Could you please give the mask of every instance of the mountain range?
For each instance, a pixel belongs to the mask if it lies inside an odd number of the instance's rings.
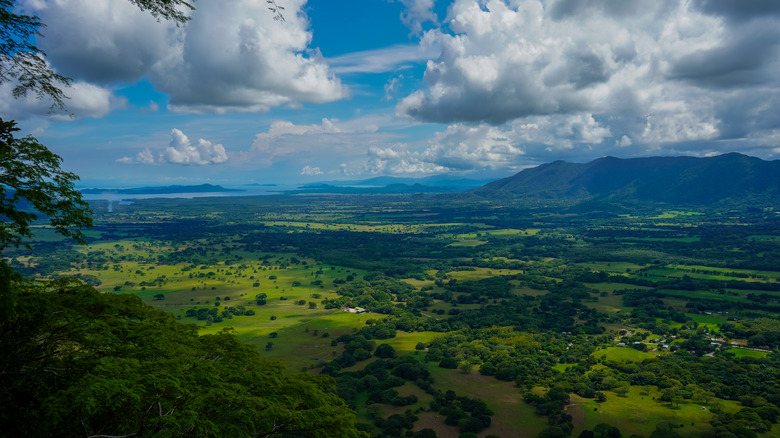
[[[369,179],[355,180],[345,180],[321,181],[302,185],[301,188],[305,189],[315,187],[321,187],[324,185],[338,187],[376,187],[399,186],[403,185],[410,186],[419,185],[417,186],[433,187],[464,190],[482,186],[493,179],[469,179],[445,174],[418,178],[410,178],[386,176],[374,177]]]
[[[232,192],[244,191],[239,189],[229,189],[218,185],[204,184],[199,185],[182,185],[162,186],[144,187],[136,188],[116,189],[92,188],[82,189],[81,192],[85,194],[128,194],[132,195],[145,194],[169,194],[192,193],[205,193]]]
[[[728,154],[705,158],[687,157],[657,157],[622,159],[608,156],[583,164],[557,161],[524,170],[512,176],[491,182],[467,192],[479,197],[570,201],[598,200],[621,202],[652,202],[659,203],[705,205],[724,202],[780,202],[780,160],[767,161],[737,153]]]

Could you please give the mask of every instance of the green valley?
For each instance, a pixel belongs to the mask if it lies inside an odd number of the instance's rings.
[[[134,294],[151,306],[172,314],[180,324],[197,326],[201,336],[216,335],[228,328],[241,340],[256,347],[264,358],[285,362],[288,370],[332,376],[338,393],[358,414],[358,427],[374,436],[497,436],[550,437],[610,435],[665,436],[775,436],[780,408],[780,318],[780,244],[780,221],[774,211],[701,208],[684,212],[645,206],[618,214],[598,209],[576,212],[554,207],[462,201],[456,197],[391,195],[285,196],[141,200],[111,208],[93,201],[96,225],[85,248],[49,237],[44,228],[29,244],[33,250],[9,249],[4,253],[14,270],[30,278],[75,277],[107,294]]]

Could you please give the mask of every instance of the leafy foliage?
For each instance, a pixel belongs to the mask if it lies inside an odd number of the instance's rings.
[[[32,236],[30,224],[39,218],[36,213],[20,208],[23,201],[30,204],[35,210],[46,215],[50,223],[60,234],[74,239],[81,243],[85,242],[81,228],[92,226],[91,210],[79,191],[74,188],[74,183],[79,178],[74,174],[60,169],[61,157],[52,152],[32,137],[14,138],[13,132],[18,131],[13,121],[0,120],[0,221],[0,250],[10,245],[18,246],[24,237]]]
[[[65,110],[67,97],[61,89],[70,85],[71,79],[56,73],[49,65],[45,58],[47,54],[32,43],[36,37],[43,36],[39,29],[45,26],[38,17],[14,13],[15,0],[0,0],[0,83],[14,82],[13,96],[17,98],[26,96],[29,91],[39,99],[48,98],[52,99],[52,109]],[[185,12],[194,9],[193,5],[183,0],[128,0],[144,11],[147,11],[156,17],[180,23],[188,21],[189,17]]]
[[[37,17],[14,13],[15,0],[0,0],[0,83],[13,82],[17,83],[13,89],[13,96],[17,98],[25,96],[28,92],[32,92],[39,98],[48,97],[53,100],[53,106],[64,110],[64,102],[65,96],[60,88],[70,84],[70,79],[58,74],[51,69],[45,59],[45,53],[36,47],[32,42],[36,36],[40,36],[39,28],[45,25]]]
[[[282,363],[264,361],[255,347],[243,344],[229,331],[199,337],[194,326],[177,323],[172,316],[145,305],[134,295],[104,295],[75,280],[59,280],[41,285],[18,279],[10,281],[9,268],[2,264],[4,284],[11,287],[3,295],[5,311],[0,322],[0,347],[4,353],[0,359],[0,428],[10,436],[236,436],[359,437],[352,411],[333,392],[333,383],[327,377],[304,374],[286,374]]]
[[[183,23],[191,19],[186,13],[186,11],[195,9],[193,5],[183,0],[128,0],[137,6],[143,11],[149,11],[155,17],[174,21],[178,23]]]

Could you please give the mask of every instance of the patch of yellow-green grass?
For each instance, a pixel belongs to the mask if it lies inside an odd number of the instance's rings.
[[[597,296],[597,301],[593,302],[587,301],[582,303],[590,308],[609,314],[615,314],[625,309],[621,295],[617,295],[607,292],[607,296]]]
[[[672,211],[665,212],[668,214],[673,214],[676,216],[700,216],[705,214],[706,213],[695,211],[674,210]]]
[[[668,265],[668,267],[679,271],[683,271],[692,276],[697,273],[692,271],[704,271],[715,272],[723,274],[734,273],[742,274],[755,277],[766,277],[772,279],[780,279],[780,271],[757,270],[720,267],[697,265]],[[724,277],[730,279],[732,278],[744,281],[750,281],[752,278],[734,277]]]
[[[487,241],[472,239],[464,239],[466,240],[462,240],[454,242],[446,246],[457,247],[474,247],[482,245],[487,243]]]
[[[366,366],[380,359],[376,356],[372,356],[365,360],[357,362],[354,365],[347,367],[341,369],[340,372],[357,372],[363,370]],[[341,350],[338,351],[341,353]]]
[[[709,326],[716,326],[725,322],[729,319],[724,316],[686,313],[686,316],[690,319],[699,323],[701,328],[701,324],[705,324]]]
[[[512,235],[534,236],[541,232],[541,229],[535,228],[530,228],[526,229],[506,229],[492,230],[487,233],[497,236]]]
[[[356,395],[355,400],[355,404],[354,408],[358,422],[372,424],[373,422],[369,415],[369,411],[367,403],[368,397],[368,392],[361,392]]]
[[[690,277],[691,278],[711,280],[730,281],[742,281],[750,283],[766,283],[764,282],[773,283],[777,283],[777,273],[773,272],[768,276],[756,275],[753,277],[744,277],[740,275],[729,275],[725,273],[721,274],[697,272],[692,272],[688,270],[677,270],[666,275],[667,277],[676,278]]]
[[[391,345],[396,351],[398,354],[411,353],[415,354],[418,352],[415,348],[417,344],[421,342],[427,345],[429,343],[437,336],[441,336],[441,333],[424,331],[425,332],[412,332],[410,333],[398,331],[395,337],[393,338],[381,340],[376,340],[377,345],[384,343]]]
[[[577,365],[578,364],[570,363],[558,363],[553,366],[552,369],[557,371],[563,373],[568,369]]]
[[[239,316],[206,326],[201,329],[201,334],[214,333],[226,327],[234,329],[242,341],[259,346],[265,358],[284,360],[288,365],[288,369],[296,372],[306,367],[314,366],[320,361],[334,359],[333,351],[338,351],[338,347],[330,346],[333,340],[344,334],[348,334],[364,326],[367,316],[354,314],[337,310],[323,310],[288,307],[276,310],[277,320],[272,320],[267,315]],[[273,342],[271,350],[264,350],[268,342]],[[183,322],[192,322],[194,318],[182,318]],[[278,333],[275,338],[270,337],[272,332]],[[328,332],[327,338],[322,336]],[[261,307],[273,307],[267,305]]]
[[[609,361],[620,362],[632,361],[635,362],[640,362],[646,359],[650,359],[655,357],[652,353],[644,352],[628,347],[609,347],[597,350],[590,355],[600,359],[602,358]]]
[[[622,242],[671,242],[690,243],[699,242],[702,238],[698,236],[689,236],[687,237],[668,237],[664,238],[658,237],[637,237],[619,238],[618,240]]]
[[[463,281],[478,280],[491,277],[505,275],[513,275],[523,272],[519,270],[505,269],[475,268],[474,270],[464,271],[455,271],[447,273],[449,276],[458,280],[459,281]]]
[[[597,290],[601,292],[611,292],[628,289],[639,289],[646,290],[653,288],[646,286],[631,285],[623,283],[616,283],[604,282],[602,283],[586,283],[587,287]]]
[[[58,242],[66,239],[60,234],[50,225],[30,225],[33,234],[32,237],[23,239],[22,243],[41,242]],[[83,230],[84,235],[90,238],[100,238],[103,233],[96,230],[86,229],[88,230]]]
[[[450,316],[449,312],[452,308],[460,311],[460,312],[477,309],[483,307],[483,304],[452,304],[443,301],[435,300],[433,304],[430,307],[430,312],[422,312],[431,317],[438,319],[445,319]],[[436,311],[444,309],[445,313],[441,315],[432,312],[436,310]],[[454,296],[456,298],[460,295],[466,295],[462,293],[455,293]]]
[[[734,354],[738,358],[745,357],[749,357],[759,359],[764,358],[769,352],[761,351],[751,350],[743,348],[731,348],[725,352]]]
[[[522,395],[514,383],[501,381],[489,376],[483,376],[475,372],[468,374],[464,374],[458,370],[441,369],[430,362],[428,368],[434,380],[434,387],[442,391],[450,389],[460,396],[482,399],[494,413],[491,426],[479,435],[483,436],[489,434],[493,434],[503,437],[512,437],[535,438],[547,425],[547,417],[534,415],[535,408],[523,402]]]
[[[179,306],[184,307],[195,305],[211,304],[219,296],[222,300],[226,295],[233,299],[243,297],[244,302],[223,303],[227,305],[244,305],[253,303],[255,295],[266,292],[270,302],[284,295],[290,300],[302,300],[318,303],[325,298],[335,298],[336,286],[332,283],[336,278],[343,279],[351,273],[343,268],[317,265],[299,266],[282,269],[261,266],[259,261],[247,261],[240,265],[202,265],[194,269],[188,269],[188,264],[172,265],[160,265],[152,269],[135,264],[121,264],[118,272],[113,269],[102,271],[80,271],[97,276],[104,282],[99,288],[105,291],[114,291],[113,285],[119,285],[119,292],[128,292],[135,293],[156,306],[172,310]],[[150,282],[164,275],[164,284],[142,286],[142,282]],[[153,296],[163,294],[166,298],[161,301],[150,301]],[[312,282],[323,282],[319,286]],[[126,285],[126,280],[133,284]]]
[[[385,224],[377,222],[353,223],[319,222],[313,220],[309,221],[293,220],[266,220],[260,222],[267,226],[271,226],[283,229],[298,230],[322,230],[341,231],[364,232],[371,232],[401,234],[419,233],[423,229],[419,226],[413,226],[394,224]]]
[[[403,415],[406,410],[410,410],[414,411],[428,406],[434,397],[428,394],[412,382],[406,381],[403,386],[392,388],[397,391],[400,397],[406,397],[413,395],[417,397],[418,401],[410,405],[402,406],[382,405],[381,410],[382,416],[385,418],[395,414]]]
[[[596,271],[600,271],[614,273],[625,273],[629,270],[637,270],[642,268],[645,266],[634,263],[610,261],[595,261],[593,262],[578,263],[577,265]]]
[[[542,296],[550,292],[545,290],[540,290],[527,287],[518,287],[511,289],[513,293],[518,296],[527,295],[536,297],[537,296]],[[514,280],[509,281],[514,285],[518,285],[521,281]]]
[[[423,412],[416,414],[419,419],[415,424],[412,430],[416,432],[425,429],[433,429],[437,438],[458,438],[460,434],[458,430],[457,426],[444,425],[444,417],[440,416],[438,412],[432,412]]]
[[[420,280],[412,278],[406,278],[401,280],[403,281],[418,289],[420,289],[427,286],[434,286],[434,280]]]
[[[706,299],[717,301],[744,302],[748,299],[740,293],[732,294],[727,291],[723,293],[714,290],[710,291],[705,291],[699,290],[693,291],[666,289],[662,289],[661,292],[668,297],[673,297],[680,298],[684,300],[689,300],[693,298]]]
[[[661,403],[654,400],[659,398],[660,394],[656,389],[651,389],[648,394],[643,393],[644,389],[631,386],[626,397],[620,397],[609,391],[604,391],[607,396],[607,401],[600,403],[595,400],[581,398],[572,394],[572,405],[568,406],[568,411],[574,418],[574,427],[573,435],[577,435],[584,429],[593,430],[597,424],[606,423],[617,427],[625,437],[634,434],[645,436],[649,436],[661,421],[684,426],[675,430],[683,436],[694,436],[710,429],[709,423],[714,416],[708,408],[703,410],[701,404],[686,401],[680,404],[678,409],[672,409],[669,404]],[[722,409],[730,412],[738,409],[736,402],[723,400],[716,400]]]

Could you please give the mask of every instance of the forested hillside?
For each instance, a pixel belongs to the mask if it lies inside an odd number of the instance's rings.
[[[686,157],[659,157],[624,159],[605,157],[583,164],[570,163],[558,161],[525,170],[513,176],[492,182],[471,192],[487,198],[496,196],[555,201],[579,201],[592,199],[627,202],[647,202],[686,205],[705,205],[720,203],[769,205],[780,196],[780,161],[767,161],[736,153],[732,153],[713,157],[704,158]]]

